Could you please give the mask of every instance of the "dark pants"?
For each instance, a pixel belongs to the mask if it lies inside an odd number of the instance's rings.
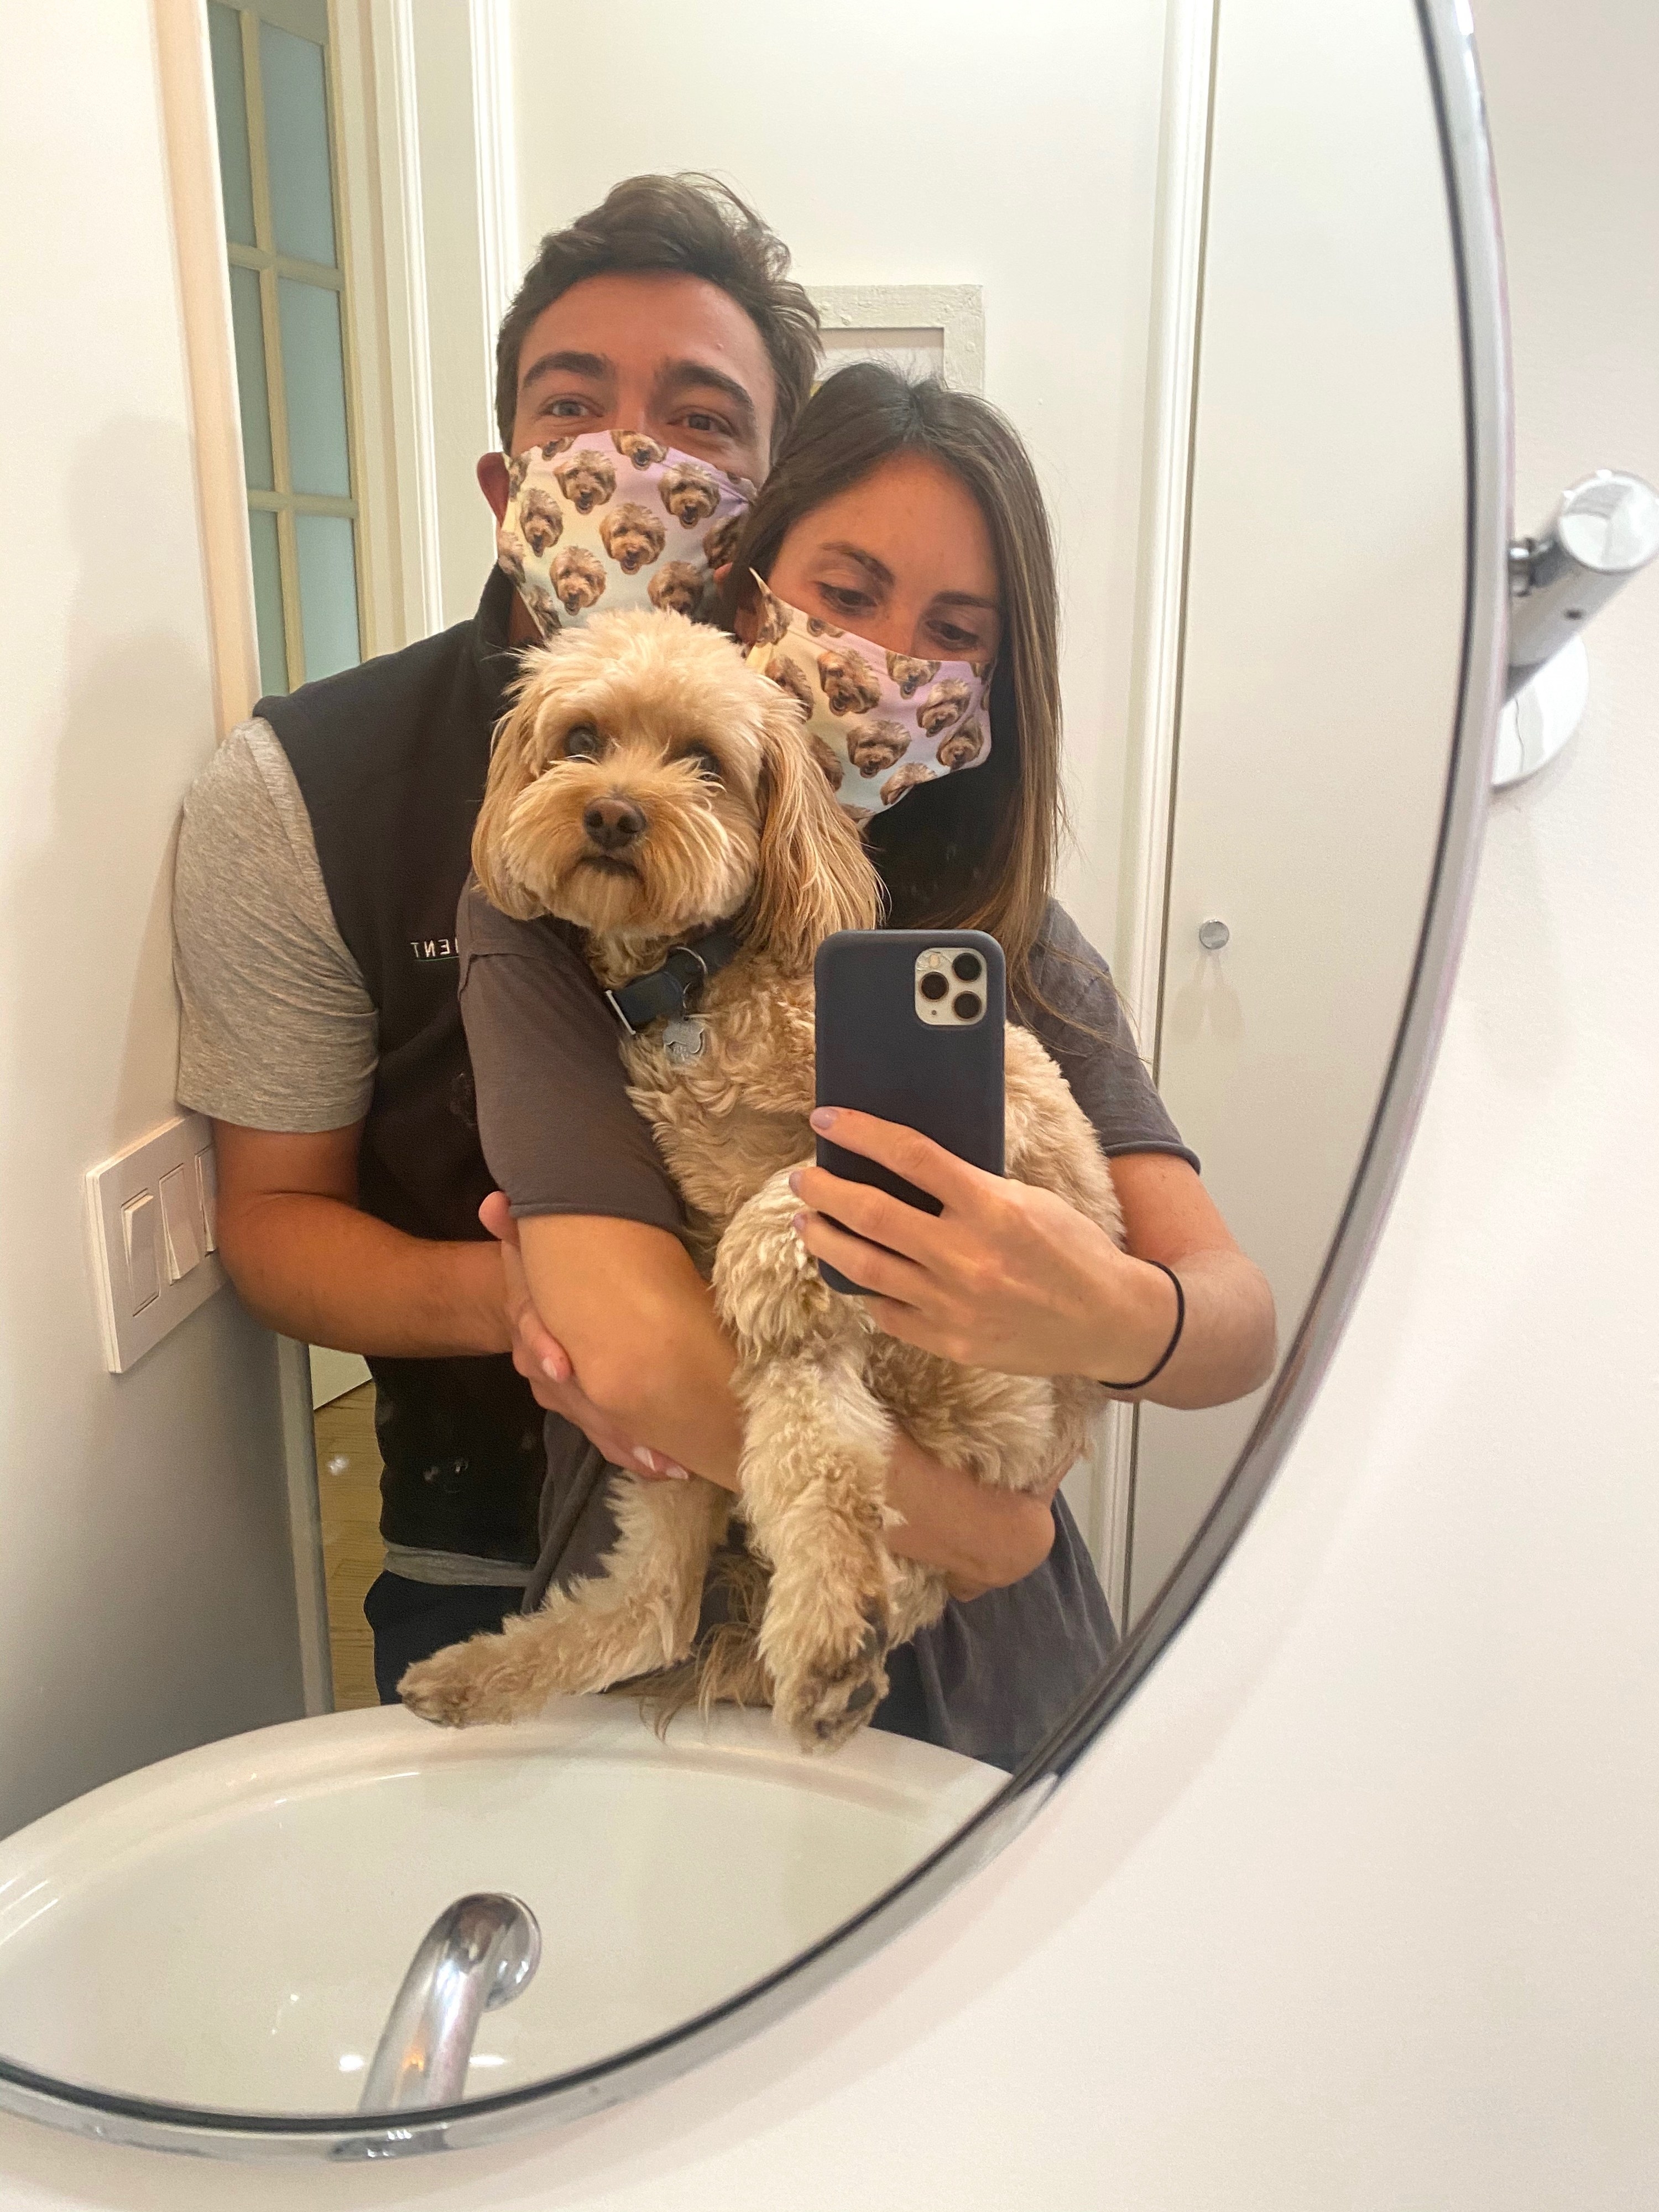
[[[388,1705],[398,1703],[397,1685],[406,1668],[442,1649],[481,1632],[498,1632],[507,1619],[520,1613],[525,1591],[517,1586],[434,1585],[382,1571],[366,1595],[362,1610],[373,1632],[374,1674],[380,1702]]]

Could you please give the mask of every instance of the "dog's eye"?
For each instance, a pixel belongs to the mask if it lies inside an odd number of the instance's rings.
[[[564,751],[567,757],[573,759],[596,759],[602,750],[602,741],[597,730],[588,725],[576,725],[567,732],[564,740]]]
[[[723,781],[721,766],[715,755],[708,746],[699,744],[693,744],[685,748],[682,757],[691,763],[702,775],[715,781]]]

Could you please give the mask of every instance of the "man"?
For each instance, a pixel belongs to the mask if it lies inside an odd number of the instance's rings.
[[[219,1249],[246,1304],[284,1334],[368,1355],[375,1381],[387,1565],[366,1599],[383,1699],[410,1662],[518,1611],[538,1553],[537,1508],[545,1463],[540,1402],[577,1411],[567,1368],[534,1393],[509,1357],[525,1294],[477,1217],[490,1187],[471,1110],[471,1079],[457,1000],[454,921],[493,731],[520,646],[539,641],[528,609],[497,570],[471,619],[438,636],[276,699],[226,740],[187,799],[175,881],[177,969],[183,1006],[179,1098],[213,1119],[219,1163]],[[617,185],[599,208],[544,242],[498,336],[496,410],[502,450],[479,461],[478,481],[499,521],[508,501],[507,457],[568,434],[625,428],[757,482],[808,394],[817,360],[817,318],[781,244],[737,198],[707,179],[641,177]]]

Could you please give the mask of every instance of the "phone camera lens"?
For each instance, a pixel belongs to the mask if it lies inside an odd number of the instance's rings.
[[[982,1011],[982,1004],[978,994],[964,992],[958,994],[953,1001],[952,1011],[957,1019],[965,1023],[977,1020]]]
[[[920,982],[920,991],[923,998],[936,1001],[945,997],[949,988],[945,976],[936,972],[923,974]]]
[[[959,981],[966,983],[977,981],[982,972],[980,957],[968,951],[957,954],[952,962],[952,971]]]

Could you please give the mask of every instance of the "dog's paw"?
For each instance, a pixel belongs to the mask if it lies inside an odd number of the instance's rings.
[[[496,1635],[478,1637],[445,1649],[406,1670],[397,1686],[399,1700],[417,1717],[441,1726],[462,1727],[509,1721],[518,1717],[518,1701],[502,1664],[508,1639]]]
[[[889,1686],[884,1662],[890,1640],[886,1605],[874,1600],[839,1634],[820,1640],[781,1672],[774,1670],[774,1710],[805,1751],[823,1751],[839,1747],[867,1723]]]

